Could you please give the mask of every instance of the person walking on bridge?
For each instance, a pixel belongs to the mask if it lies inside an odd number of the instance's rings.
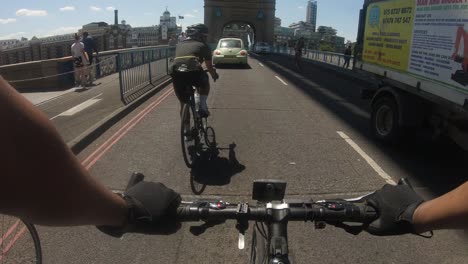
[[[71,49],[71,53],[73,58],[75,69],[75,78],[82,87],[85,87],[86,83],[86,79],[84,67],[89,62],[88,57],[84,49],[84,45],[80,40],[78,34],[75,34],[75,42],[72,44]]]
[[[351,45],[348,45],[344,52],[344,61],[343,68],[349,68],[352,52],[351,47]]]
[[[88,32],[83,32],[83,39],[84,49],[88,56],[89,60],[87,65],[87,73],[89,77],[88,84],[88,85],[92,86],[95,78],[95,68],[93,62],[94,62],[93,58],[94,58],[93,52],[96,52],[96,60],[99,53],[94,42],[93,37],[89,36]]]

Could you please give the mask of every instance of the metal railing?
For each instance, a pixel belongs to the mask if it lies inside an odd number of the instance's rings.
[[[345,62],[346,55],[338,53],[318,51],[314,50],[305,50],[302,55],[303,59],[306,59],[320,62],[337,66],[343,67]],[[285,54],[293,56],[295,53],[294,49],[289,47],[281,47],[277,46],[273,48],[273,52],[280,54]],[[352,68],[354,61],[354,57],[350,56],[349,68]]]
[[[166,47],[146,48],[134,50],[122,51],[117,54],[117,67],[119,74],[119,82],[121,99],[124,104],[128,104],[153,88],[157,81],[168,75],[169,71],[169,59],[175,55],[175,47],[171,47],[165,46]]]

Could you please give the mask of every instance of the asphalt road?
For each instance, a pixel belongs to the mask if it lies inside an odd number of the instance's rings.
[[[203,171],[202,175],[208,185],[202,196],[216,196],[235,202],[250,199],[252,180],[264,178],[282,179],[288,182],[286,196],[291,197],[311,197],[315,199],[331,197],[352,197],[364,194],[381,187],[386,181],[380,176],[385,174],[395,181],[402,177],[408,177],[419,192],[428,198],[444,192],[466,180],[467,154],[448,142],[429,142],[417,136],[398,146],[380,144],[369,137],[369,115],[368,102],[359,99],[359,90],[366,84],[348,80],[332,72],[311,66],[305,68],[304,75],[291,70],[293,60],[283,57],[270,55],[250,59],[248,68],[227,67],[218,69],[221,79],[214,85],[208,102],[212,113],[209,121],[216,131],[219,147],[226,147],[235,142],[235,154],[241,166],[231,167],[227,161],[228,151],[222,150],[218,159]],[[181,193],[187,199],[192,193],[189,181],[190,170],[185,167],[180,149],[178,103],[170,85],[149,100],[109,130],[80,154],[79,158],[97,179],[113,189],[123,190],[132,171],[144,172],[148,180],[159,181]],[[105,236],[92,227],[55,228],[39,227],[45,263],[247,263],[250,250],[251,226],[246,237],[246,250],[237,250],[237,234],[234,221],[207,229],[203,234],[193,235],[189,229],[202,223],[184,224],[178,233],[168,236],[129,234],[120,239]],[[323,230],[315,230],[312,223],[297,222],[289,225],[289,244],[293,263],[468,263],[468,240],[463,233],[456,231],[437,231],[432,240],[410,235],[396,237],[374,237],[364,233],[354,236],[330,226]],[[356,149],[356,145],[375,162],[372,167]]]

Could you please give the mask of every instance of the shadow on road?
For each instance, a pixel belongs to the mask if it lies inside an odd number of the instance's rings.
[[[216,68],[219,69],[232,69],[237,70],[235,69],[241,70],[245,70],[252,69],[252,67],[248,64],[216,64]]]
[[[191,171],[191,179],[196,182],[192,184],[192,191],[196,194],[200,194],[203,192],[206,185],[215,186],[220,186],[229,184],[232,177],[245,169],[245,166],[239,163],[235,154],[236,143],[231,143],[228,148],[213,148],[205,150],[200,159]],[[229,149],[228,158],[220,156],[220,151]]]
[[[429,188],[430,193],[437,195],[443,194],[468,180],[468,154],[445,137],[433,142],[426,134],[418,133],[411,134],[398,145],[384,144],[374,139],[371,135],[369,127],[370,121],[370,102],[361,98],[360,93],[362,88],[373,87],[375,83],[352,80],[332,70],[321,67],[306,60],[302,61],[303,71],[299,73],[294,64],[294,58],[290,56],[271,54],[267,56],[253,56],[283,77],[288,82],[299,88],[313,100],[327,109],[379,149],[384,155],[393,160],[397,167],[397,171],[401,169],[407,172],[411,179],[419,182],[424,186]],[[403,175],[391,175],[397,180]]]

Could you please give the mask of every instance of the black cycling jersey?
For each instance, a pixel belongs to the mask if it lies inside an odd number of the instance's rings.
[[[212,55],[210,47],[206,43],[191,39],[187,39],[177,45],[173,68],[174,71],[197,71],[202,70],[201,64],[205,61],[212,61]]]

